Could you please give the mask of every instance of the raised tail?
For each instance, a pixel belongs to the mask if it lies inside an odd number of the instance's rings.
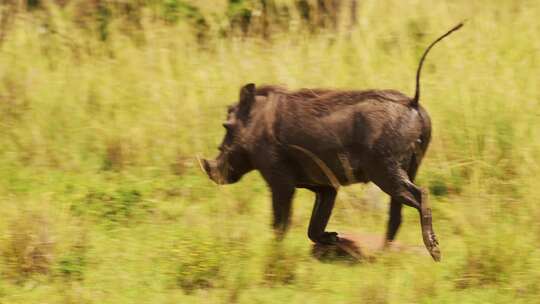
[[[456,30],[460,29],[463,25],[464,23],[462,22],[455,26],[443,35],[430,44],[423,54],[420,60],[416,75],[416,85],[415,94],[410,104],[411,106],[416,107],[417,107],[419,103],[420,93],[420,80],[421,70],[425,59],[427,55],[433,46]]]

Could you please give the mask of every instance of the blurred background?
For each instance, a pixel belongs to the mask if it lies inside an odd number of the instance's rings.
[[[0,303],[502,303],[538,303],[540,289],[540,1],[502,1],[248,0],[0,0]],[[422,74],[422,103],[433,119],[433,140],[419,173],[418,184],[429,190],[435,228],[441,243],[443,263],[434,263],[429,256],[407,252],[381,254],[375,262],[354,264],[341,261],[320,262],[312,257],[306,231],[314,198],[310,192],[297,191],[292,228],[282,244],[273,242],[269,193],[257,173],[248,174],[239,184],[216,187],[199,171],[195,155],[214,156],[222,136],[226,107],[237,100],[239,87],[248,82],[285,85],[291,88],[312,87],[363,89],[392,88],[412,95],[418,58],[431,41],[465,18],[466,26],[435,47],[428,58]],[[374,186],[355,185],[341,189],[328,229],[349,232],[385,233],[388,198]],[[409,245],[422,245],[417,212],[404,208],[404,223],[396,239]]]

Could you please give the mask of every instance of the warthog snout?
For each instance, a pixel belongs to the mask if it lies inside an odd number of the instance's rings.
[[[221,184],[226,184],[226,180],[223,176],[218,167],[217,161],[213,160],[211,160],[201,159],[201,166],[202,168],[211,180],[218,184],[223,185]]]

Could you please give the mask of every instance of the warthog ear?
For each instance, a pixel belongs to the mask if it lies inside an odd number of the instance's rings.
[[[242,87],[240,91],[239,102],[239,110],[241,118],[247,118],[248,115],[250,111],[251,107],[255,100],[255,84],[251,83],[249,83]]]
[[[242,87],[240,91],[240,95],[239,100],[240,98],[240,104],[244,103],[245,102],[253,102],[253,101],[255,98],[255,84],[251,83],[249,83]]]

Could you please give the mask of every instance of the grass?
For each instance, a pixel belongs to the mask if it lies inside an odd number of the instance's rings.
[[[0,303],[337,303],[535,303],[540,293],[540,208],[538,204],[540,165],[540,38],[540,5],[534,1],[498,1],[457,1],[447,4],[440,1],[407,2],[361,1],[358,27],[350,33],[275,33],[271,41],[210,36],[205,46],[198,44],[186,24],[166,25],[145,17],[135,39],[126,33],[126,25],[120,20],[110,22],[106,42],[71,20],[72,8],[49,7],[48,14],[20,12],[0,48]],[[261,178],[252,172],[236,185],[217,187],[199,172],[194,155],[216,155],[226,106],[236,100],[239,87],[246,82],[286,84],[290,87],[393,88],[412,94],[418,57],[429,42],[463,19],[468,20],[464,28],[437,46],[427,60],[422,80],[422,104],[428,109],[434,124],[433,140],[417,182],[431,192],[435,228],[441,242],[444,262],[436,264],[427,256],[405,253],[386,253],[375,262],[355,265],[338,262],[323,263],[312,258],[306,232],[313,199],[309,192],[297,192],[292,229],[283,243],[277,244],[272,239],[269,195]],[[385,232],[388,205],[386,197],[371,186],[357,185],[341,189],[329,228],[341,231]],[[422,244],[417,214],[406,207],[404,223],[397,238],[407,244]],[[46,31],[45,24],[56,31]]]

